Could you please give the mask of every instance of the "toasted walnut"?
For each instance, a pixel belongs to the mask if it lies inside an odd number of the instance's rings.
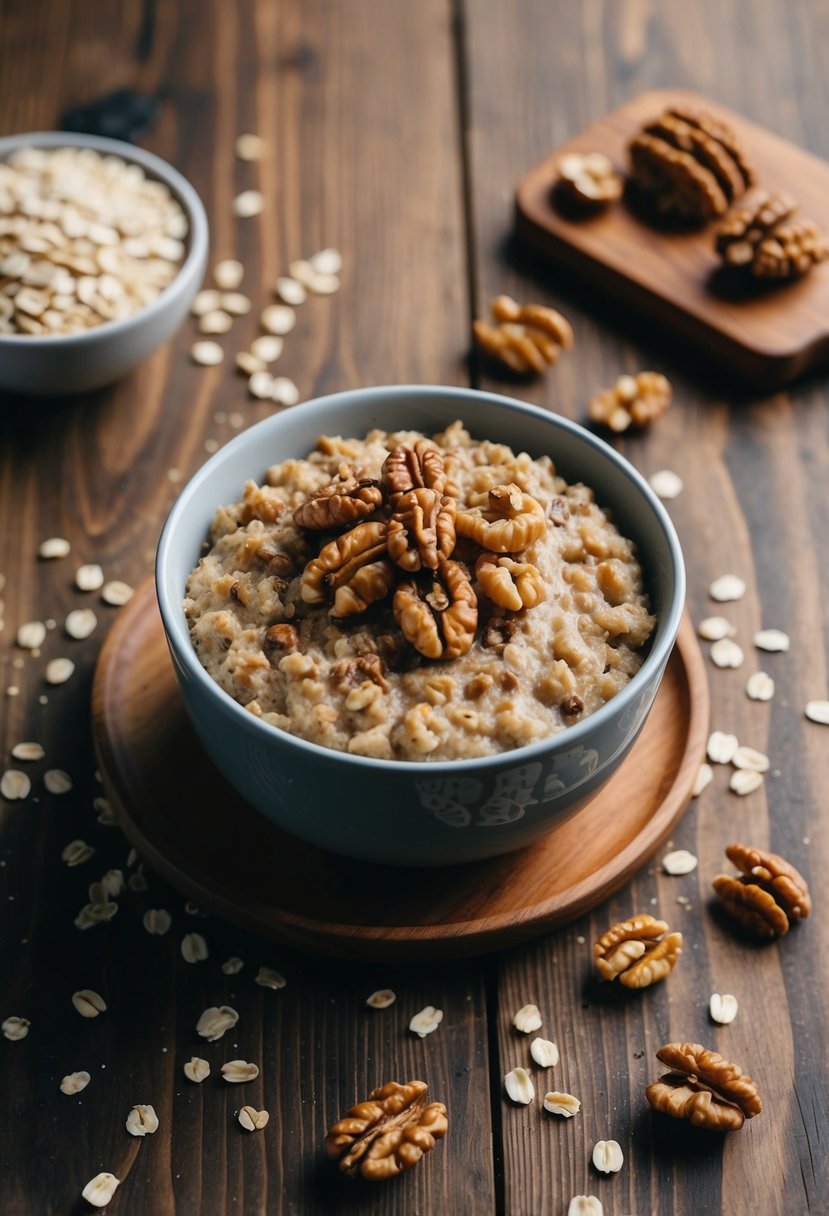
[[[422,589],[416,582],[400,582],[395,592],[393,604],[394,618],[406,639],[425,657],[433,659],[451,659],[467,653],[473,643],[478,617],[477,598],[466,571],[459,563],[443,559],[430,582]]]
[[[259,486],[254,480],[248,480],[244,486],[243,501],[239,519],[240,525],[246,525],[255,520],[270,523],[274,523],[284,509],[284,504],[278,496],[274,488],[267,485]]]
[[[761,851],[746,845],[735,843],[726,848],[726,855],[742,873],[740,877],[720,875],[715,878],[712,885],[723,904],[725,911],[744,928],[760,937],[771,938],[786,935],[792,923],[808,918],[811,910],[811,899],[807,883],[799,871],[777,854]]]
[[[424,568],[435,570],[441,557],[449,558],[455,546],[455,500],[440,494],[434,489],[419,487],[396,496],[396,509],[388,524],[387,543],[389,557],[401,568],[410,573]]]
[[[675,1118],[687,1118],[693,1125],[719,1131],[739,1130],[747,1119],[761,1113],[762,1104],[757,1086],[737,1065],[731,1063],[718,1054],[696,1043],[669,1043],[657,1052],[657,1058],[670,1068],[671,1072],[646,1088],[646,1098],[654,1108]]]
[[[513,636],[518,625],[514,618],[508,618],[492,617],[487,624],[482,639],[485,647],[497,650],[502,650]]]
[[[444,1137],[448,1128],[445,1105],[437,1102],[426,1103],[427,1085],[422,1081],[411,1081],[405,1085],[390,1082],[372,1091],[367,1101],[359,1103],[350,1109],[345,1117],[333,1125],[326,1138],[326,1149],[329,1156],[340,1159],[339,1169],[351,1176],[360,1175],[370,1181],[380,1181],[393,1177],[418,1164],[424,1154],[434,1148],[436,1141]]]
[[[447,491],[445,461],[437,447],[431,440],[418,440],[413,448],[400,444],[390,452],[382,467],[381,474],[382,487],[386,490],[392,504],[396,507],[396,496],[420,488],[429,488],[441,496]]]
[[[487,505],[457,512],[456,529],[459,534],[470,538],[483,548],[496,553],[517,553],[541,538],[547,530],[547,520],[543,506],[535,499],[513,483],[494,486],[488,492]]]
[[[621,375],[613,387],[601,391],[588,404],[588,414],[592,420],[603,424],[615,432],[620,433],[632,426],[645,427],[666,411],[671,402],[672,388],[669,380],[659,373],[646,371],[633,376]]]
[[[743,268],[752,275],[761,278],[787,279],[806,273],[811,267],[829,257],[829,247],[818,225],[812,221],[791,218],[797,206],[787,194],[772,195],[763,191],[751,203],[728,214],[719,226],[715,244],[726,265]]]
[[[299,638],[296,627],[287,623],[278,623],[271,626],[266,630],[263,641],[263,649],[269,658],[278,660],[285,653],[296,650],[298,646]]]
[[[317,557],[307,564],[300,580],[300,595],[306,603],[325,603],[327,590],[333,592],[332,616],[341,617],[361,612],[388,594],[394,583],[394,569],[386,557],[386,537],[387,525],[381,521],[359,524],[343,535],[325,545]]]
[[[300,526],[310,530],[327,530],[350,526],[354,522],[371,514],[382,505],[382,492],[378,481],[354,476],[349,466],[343,465],[339,479],[324,487],[298,506],[293,513],[295,522]]]
[[[573,332],[569,322],[557,310],[539,305],[521,305],[506,295],[500,295],[492,301],[491,309],[495,325],[479,319],[473,323],[473,332],[478,343],[487,353],[500,360],[516,372],[523,373],[530,371],[538,373],[556,362],[562,350],[573,345]]]
[[[379,655],[370,654],[342,660],[334,665],[332,672],[338,691],[344,692],[361,684],[366,681],[374,683],[385,692],[389,691],[390,686],[386,678],[386,664]]]
[[[546,599],[546,588],[539,570],[532,563],[520,563],[507,556],[496,557],[489,553],[484,553],[478,559],[475,569],[477,580],[489,599],[499,607],[515,612],[525,608],[532,608]]]
[[[559,159],[556,166],[559,177],[559,188],[573,201],[584,207],[597,208],[618,200],[622,193],[622,180],[609,158],[601,153],[569,153]]]
[[[623,985],[630,988],[644,988],[664,979],[675,966],[682,951],[682,933],[668,931],[669,927],[666,922],[656,919],[649,914],[639,914],[611,927],[598,939],[593,948],[594,965],[604,981],[613,981],[618,977]]]

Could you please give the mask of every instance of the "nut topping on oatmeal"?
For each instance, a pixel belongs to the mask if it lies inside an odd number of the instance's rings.
[[[395,496],[396,508],[388,525],[387,544],[389,555],[400,568],[410,573],[425,567],[435,571],[441,556],[448,559],[455,547],[455,500],[431,488],[419,487]]]
[[[412,448],[402,444],[397,445],[386,459],[382,467],[382,483],[390,498],[392,505],[396,506],[396,496],[418,488],[428,488],[440,495],[452,491],[447,485],[446,470],[443,456],[431,440],[418,440]]]
[[[547,527],[546,515],[540,503],[513,483],[493,487],[489,490],[487,506],[457,512],[456,527],[458,533],[473,540],[483,548],[496,553],[516,553],[543,537]]]
[[[342,660],[333,667],[332,672],[336,686],[341,692],[358,686],[364,682],[369,681],[375,684],[385,692],[389,690],[390,685],[386,679],[386,666],[381,656],[372,654],[358,656],[352,659]]]
[[[342,617],[362,612],[370,605],[385,597],[392,588],[395,572],[386,557],[387,524],[381,521],[360,524],[323,547],[317,558],[308,563],[301,577],[300,588],[303,601],[312,604],[325,603],[327,588],[333,592],[332,617]]]
[[[453,561],[442,560],[433,578],[431,587],[424,592],[416,582],[405,582],[398,585],[394,598],[394,617],[407,640],[425,657],[435,659],[451,659],[467,653],[472,646],[478,619],[477,597],[463,565]]]
[[[517,562],[507,556],[498,557],[485,551],[479,558],[475,567],[475,574],[481,587],[492,602],[501,608],[516,612],[524,608],[532,608],[546,599],[546,588],[541,574],[533,564]]]
[[[370,515],[381,506],[383,498],[379,483],[374,479],[356,477],[347,465],[341,467],[339,479],[326,486],[294,509],[294,519],[300,526],[310,530],[329,530],[349,526],[358,520]]]
[[[281,654],[298,649],[299,638],[296,627],[288,623],[277,623],[267,629],[264,636],[263,649],[269,657],[277,655],[281,657]]]

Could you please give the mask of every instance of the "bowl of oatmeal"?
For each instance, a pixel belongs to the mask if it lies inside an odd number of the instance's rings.
[[[177,170],[156,155],[116,139],[64,132],[35,132],[0,138],[0,390],[33,395],[70,394],[94,389],[117,381],[174,334],[187,314],[204,275],[208,249],[208,226],[204,208],[195,190]]]
[[[208,461],[185,488],[170,513],[159,542],[156,577],[160,610],[186,708],[211,760],[248,801],[282,828],[335,852],[384,863],[423,865],[469,861],[524,847],[588,801],[628,754],[649,712],[674,642],[684,601],[684,567],[673,525],[647,484],[617,452],[575,423],[508,398],[459,388],[397,386],[339,393],[273,416],[235,439]]]

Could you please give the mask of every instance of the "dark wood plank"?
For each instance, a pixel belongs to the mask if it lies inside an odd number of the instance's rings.
[[[699,869],[687,878],[668,879],[655,862],[604,907],[540,944],[502,958],[498,990],[500,1037],[493,1072],[526,1061],[527,1045],[511,1028],[512,1014],[527,1001],[537,1001],[563,1056],[550,1087],[569,1088],[583,1100],[582,1114],[566,1124],[512,1105],[502,1096],[506,1212],[536,1216],[561,1213],[574,1192],[600,1196],[606,1216],[630,1213],[820,1212],[829,1204],[826,1155],[814,1148],[826,1135],[825,1111],[817,1115],[827,1084],[825,1011],[817,994],[827,988],[826,921],[821,912],[778,945],[759,950],[734,937],[709,911],[709,880],[724,867],[723,846],[735,839],[772,846],[815,880],[829,856],[829,830],[819,809],[829,773],[825,734],[802,717],[807,699],[827,696],[828,575],[818,540],[829,512],[825,386],[816,380],[766,400],[730,396],[700,356],[684,360],[649,327],[633,327],[622,310],[512,252],[506,239],[511,227],[510,187],[556,146],[627,99],[651,87],[697,89],[824,157],[829,137],[818,118],[827,87],[817,48],[829,17],[823,5],[736,5],[656,6],[636,0],[612,6],[552,6],[530,0],[518,7],[477,0],[465,5],[465,56],[469,77],[471,197],[477,252],[478,316],[498,291],[560,307],[575,325],[575,346],[546,377],[508,390],[581,420],[589,397],[624,371],[656,366],[675,381],[675,405],[650,433],[615,442],[645,474],[672,467],[684,478],[685,492],[669,506],[685,549],[693,620],[721,612],[737,624],[746,659],[740,671],[710,670],[712,724],[769,753],[773,767],[764,789],[741,801],[728,791],[723,769],[674,833],[675,843],[699,856]],[[762,1116],[708,1150],[648,1111],[643,1087],[660,1073],[653,1052],[670,1039],[698,1039],[734,1058],[760,1083],[767,1106]],[[591,979],[590,945],[608,925],[639,909],[661,915],[687,939],[679,967],[663,986],[628,996],[597,988]],[[621,1175],[604,1180],[589,1164],[594,1141],[618,1138],[627,1156]],[[711,579],[730,570],[745,577],[749,588],[744,601],[719,608],[706,595]],[[706,1003],[712,991],[731,991],[741,1001],[737,1021],[722,1029],[709,1022]],[[793,641],[789,655],[763,655],[750,642],[760,626],[786,628]],[[748,673],[763,668],[775,677],[778,692],[770,704],[751,703],[743,693]],[[504,386],[479,371],[482,385]]]
[[[116,830],[96,823],[89,708],[92,667],[114,611],[72,589],[72,573],[82,561],[100,561],[107,575],[135,583],[150,570],[159,527],[180,483],[206,459],[205,441],[220,443],[267,413],[267,405],[249,400],[231,358],[256,332],[256,313],[290,260],[331,243],[345,253],[342,292],[305,305],[279,365],[305,396],[367,382],[464,379],[466,288],[450,21],[446,0],[393,8],[359,0],[333,7],[320,0],[145,4],[135,1],[112,7],[16,3],[5,6],[0,54],[2,132],[56,126],[61,109],[123,84],[163,96],[164,112],[147,143],[191,178],[209,208],[213,258],[240,256],[256,310],[227,336],[225,366],[205,371],[189,364],[192,324],[124,383],[82,399],[51,404],[5,399],[0,404],[0,568],[7,580],[0,650],[1,767],[16,741],[36,738],[46,747],[46,761],[32,767],[33,795],[22,803],[0,802],[3,1016],[30,1017],[32,1031],[21,1043],[0,1039],[5,1102],[0,1120],[3,1216],[78,1212],[80,1189],[101,1168],[125,1179],[109,1211],[127,1214],[391,1213],[494,1210],[484,974],[466,963],[425,970],[318,963],[184,910],[184,899],[151,873],[147,892],[126,891],[114,922],[80,934],[71,924],[93,880],[109,867],[127,868],[127,844]],[[377,1083],[421,1074],[452,1112],[449,1138],[414,1176],[377,1190],[348,1186],[320,1153],[327,1125]],[[213,1046],[197,1039],[194,1024],[204,1007],[228,1001],[241,1014],[237,1031]],[[39,656],[23,655],[12,643],[21,621],[48,616],[57,622]],[[66,611],[92,601],[101,623],[88,642],[69,642],[60,628]],[[162,1120],[158,1133],[138,1144],[123,1127],[135,1102],[152,1102]],[[256,1083],[234,1090],[215,1077],[221,1061],[249,1057],[262,1068]],[[261,220],[233,221],[229,204],[238,189],[261,186],[267,201]],[[439,1032],[423,1042],[406,1031],[410,1016],[429,1002],[446,1014]],[[269,156],[256,166],[234,160],[233,139],[247,129],[266,139]],[[109,1011],[93,1022],[79,1018],[69,999],[82,986],[102,992]],[[78,666],[68,685],[44,687],[43,661],[67,652]],[[72,556],[54,564],[36,562],[38,541],[57,533],[72,541]],[[192,967],[180,958],[180,938],[192,929],[205,934],[211,957]],[[244,1134],[233,1114],[246,1101],[270,1110],[266,1131]],[[48,766],[68,769],[76,788],[62,799],[44,794],[41,775]],[[70,870],[59,859],[64,844],[79,836],[97,848],[89,864]],[[150,937],[141,926],[143,911],[166,906],[174,917],[169,937]],[[210,1059],[215,1074],[200,1088],[185,1081],[181,1066],[193,1053]],[[61,1076],[82,1067],[94,1074],[88,1089],[73,1099],[57,1092]],[[277,965],[289,981],[284,992],[265,991],[252,981],[260,964]],[[398,1004],[376,1015],[363,1004],[371,990],[391,984]],[[227,978],[219,965],[231,953],[245,958],[245,970]]]

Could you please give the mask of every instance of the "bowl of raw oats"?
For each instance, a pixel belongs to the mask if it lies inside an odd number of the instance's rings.
[[[272,416],[233,440],[202,467],[180,495],[165,525],[157,550],[156,583],[162,619],[186,708],[211,760],[248,801],[281,827],[327,849],[367,860],[414,865],[469,861],[526,846],[585,803],[626,758],[647,716],[676,638],[686,587],[677,534],[657,497],[623,457],[578,424],[508,398],[461,388],[396,386],[339,393]]]
[[[119,140],[60,132],[36,132],[0,139],[0,389],[24,394],[61,395],[99,388],[124,376],[175,332],[185,317],[203,277],[208,252],[208,227],[204,209],[195,190],[177,170],[155,155]]]

